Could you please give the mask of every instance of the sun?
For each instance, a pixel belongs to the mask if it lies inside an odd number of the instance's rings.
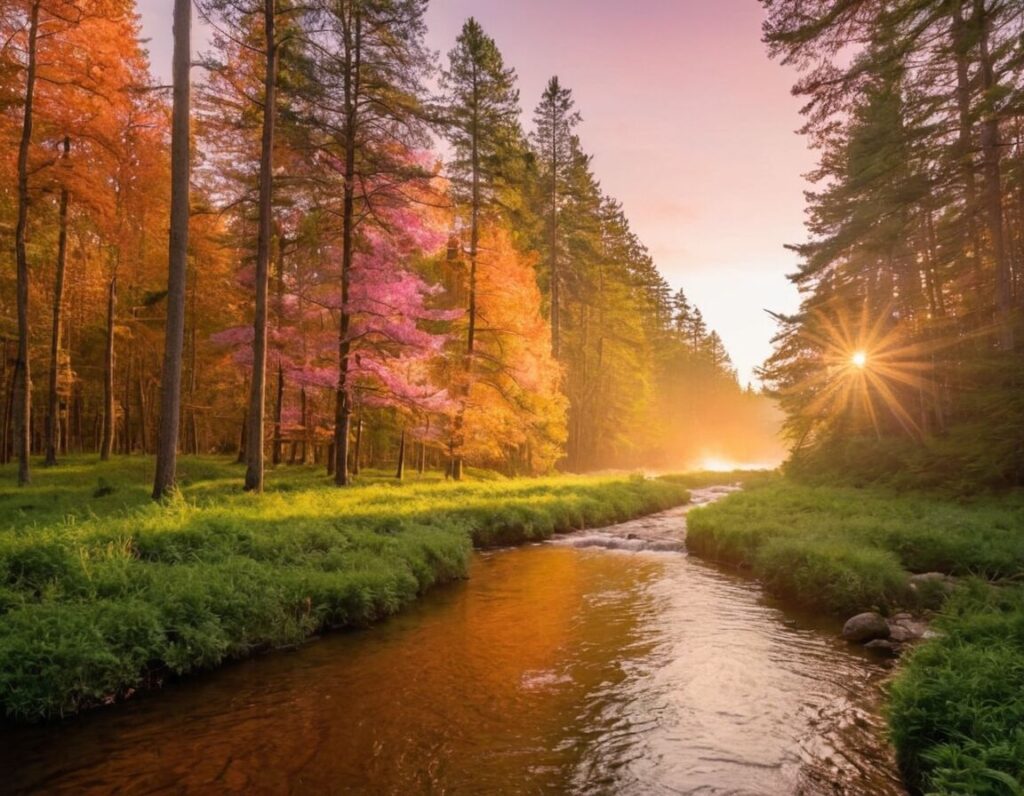
[[[851,358],[851,362],[854,367],[861,369],[866,367],[868,359],[867,353],[863,350],[859,350],[854,352]]]

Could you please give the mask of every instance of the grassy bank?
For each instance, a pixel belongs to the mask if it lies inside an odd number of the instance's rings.
[[[897,606],[942,608],[935,625],[942,635],[920,645],[907,657],[891,687],[890,724],[893,742],[908,782],[926,793],[1024,794],[1024,587],[1015,584],[1024,572],[1024,498],[1019,494],[962,501],[862,489],[801,485],[776,477],[689,515],[688,547],[693,553],[749,569],[774,593],[841,616],[875,608],[885,612]],[[908,573],[937,571],[962,577],[961,586],[948,601],[939,587],[928,593],[908,588]]]
[[[240,492],[240,469],[224,460],[185,459],[182,497],[164,506],[147,500],[151,462],[124,460],[101,465],[81,459],[54,470],[39,470],[32,488],[15,489],[11,472],[0,471],[0,676],[0,705],[7,716],[23,721],[65,714],[154,685],[165,674],[181,675],[264,649],[295,644],[325,628],[363,625],[393,613],[435,583],[465,575],[470,548],[544,538],[560,530],[606,524],[677,505],[687,499],[686,487],[669,481],[621,477],[475,480],[454,485],[433,476],[401,483],[370,477],[347,491],[328,487],[320,472],[299,467],[270,475],[268,493],[258,497]]]

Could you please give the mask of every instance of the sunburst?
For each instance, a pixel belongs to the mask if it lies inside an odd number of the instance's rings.
[[[918,342],[906,342],[904,330],[888,309],[873,318],[866,306],[856,318],[847,313],[816,312],[811,323],[805,324],[800,334],[804,343],[819,352],[821,366],[794,387],[797,391],[813,393],[813,398],[805,405],[805,413],[812,421],[836,418],[853,410],[868,418],[875,431],[879,432],[881,415],[887,411],[907,432],[919,436],[923,433],[921,425],[908,408],[908,392],[931,394],[934,388],[928,373],[932,368],[931,355],[939,344],[924,345]]]

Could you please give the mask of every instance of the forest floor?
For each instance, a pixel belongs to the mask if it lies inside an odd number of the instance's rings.
[[[509,544],[548,537],[557,532],[611,524],[688,502],[687,484],[703,484],[699,476],[651,479],[627,476],[508,479],[484,473],[459,483],[446,482],[439,474],[412,475],[401,483],[380,473],[365,473],[354,488],[335,489],[318,467],[285,467],[268,473],[268,492],[258,496],[241,492],[242,468],[223,458],[184,458],[180,464],[181,495],[161,505],[149,500],[152,459],[120,458],[104,463],[82,456],[53,469],[36,469],[32,486],[18,489],[10,466],[0,470],[0,712],[17,721],[61,716],[160,684],[161,680],[271,648],[294,645],[325,629],[365,625],[397,611],[435,583],[465,576],[472,547]]]
[[[910,785],[929,793],[1024,794],[1024,583],[1024,493],[953,500],[939,495],[899,494],[878,490],[802,485],[776,476],[689,514],[687,546],[691,553],[749,570],[775,594],[842,617],[874,609],[888,615],[900,609],[934,612],[934,637],[917,645],[902,662],[889,687],[889,725],[901,767]],[[911,573],[937,572],[957,577],[951,594],[942,580],[911,583]]]

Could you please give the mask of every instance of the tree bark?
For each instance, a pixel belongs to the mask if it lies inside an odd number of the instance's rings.
[[[275,0],[264,0],[265,67],[259,193],[259,221],[256,262],[256,297],[254,325],[253,366],[248,416],[247,465],[244,488],[248,491],[263,492],[264,484],[265,393],[267,349],[267,307],[269,272],[270,242],[272,231],[273,165],[274,129],[276,97],[277,62],[278,52],[275,27]]]
[[[160,499],[167,495],[175,485],[177,449],[180,417],[182,361],[184,331],[190,203],[189,199],[190,155],[189,125],[190,119],[190,56],[191,0],[174,0],[173,108],[172,113],[171,173],[171,197],[167,313],[161,395],[156,471],[152,498]]]
[[[58,224],[58,248],[54,289],[47,405],[45,451],[45,466],[56,466],[60,436],[58,384],[59,370],[60,342],[62,331],[62,318],[67,249],[67,223],[69,199],[69,193],[66,186],[62,186],[60,197]],[[64,136],[62,159],[66,164],[70,151],[70,137]]]
[[[406,432],[404,426],[401,430],[396,475],[396,480],[403,480],[405,468],[406,442]]]
[[[34,101],[37,65],[37,44],[40,9],[40,1],[31,4],[28,40],[26,82],[22,129],[17,159],[18,201],[15,237],[17,324],[18,332],[18,348],[15,366],[14,445],[18,461],[18,485],[29,485],[31,479],[30,463],[31,423],[31,378],[29,344],[29,275],[26,244],[29,202],[28,173],[28,157],[32,137]]]
[[[108,287],[106,342],[104,360],[103,422],[100,449],[100,461],[108,461],[112,451],[114,434],[114,347],[117,275],[115,270]]]
[[[357,140],[358,100],[360,89],[362,20],[359,10],[355,8],[353,24],[345,30],[345,53],[344,96],[346,120],[345,127],[345,179],[343,200],[342,271],[341,317],[339,327],[339,369],[336,396],[334,459],[334,483],[340,487],[350,483],[348,468],[349,438],[352,405],[348,375],[351,346],[349,335],[351,318],[348,306],[353,255],[355,202],[355,149]]]
[[[352,474],[357,477],[361,471],[361,453],[363,430],[363,419],[361,416],[357,419],[355,445],[352,460]]]
[[[987,107],[981,125],[981,145],[983,157],[983,188],[988,230],[996,275],[995,296],[997,339],[1000,348],[1005,351],[1012,351],[1014,347],[1014,334],[1012,319],[1011,271],[1005,244],[1002,202],[1002,187],[999,121],[994,108]],[[991,26],[991,15],[986,11],[984,0],[975,0],[975,13],[981,24],[981,36],[979,44],[982,86],[987,102],[991,102],[991,96],[996,84],[992,58],[989,48],[989,37]]]
[[[284,393],[284,381],[283,366],[279,358],[277,370],[276,399],[275,404],[274,433],[272,447],[272,463],[275,467],[280,464],[282,459],[282,420]]]
[[[981,265],[981,244],[977,224],[977,198],[976,173],[972,151],[971,91],[968,58],[971,40],[971,35],[964,19],[961,2],[957,0],[954,4],[952,32],[956,63],[957,84],[956,93],[959,122],[959,129],[957,145],[964,191],[964,208],[966,224],[965,241],[970,246],[974,275],[978,289],[983,282],[983,273]]]

